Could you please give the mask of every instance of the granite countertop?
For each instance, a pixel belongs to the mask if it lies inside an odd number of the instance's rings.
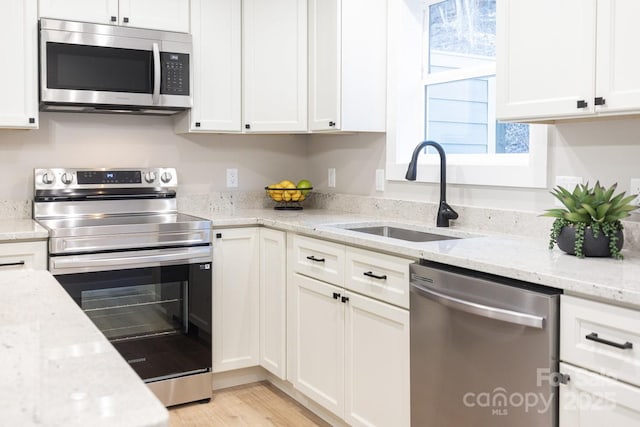
[[[24,240],[46,240],[48,237],[48,231],[36,222],[30,219],[4,219],[0,221],[0,242],[8,242]]]
[[[496,234],[479,233],[455,227],[444,229],[418,222],[397,221],[358,214],[348,214],[318,209],[305,209],[301,211],[278,211],[271,209],[237,209],[232,213],[216,213],[208,216],[215,228],[254,225],[262,225],[295,232],[417,259],[422,258],[433,261],[562,289],[569,293],[634,307],[640,309],[640,253],[622,250],[625,258],[622,262],[611,258],[589,258],[581,259],[566,254],[558,249],[549,250],[547,234],[538,239]],[[385,238],[343,229],[350,224],[372,225],[381,223],[399,226],[407,226],[425,231],[452,235],[463,239],[418,243]]]
[[[87,426],[98,427],[102,426],[137,427],[168,426],[168,412],[114,348],[58,283],[48,271],[14,270],[0,273],[3,302],[0,312],[0,367],[2,387],[0,387],[0,411],[3,425],[22,426]],[[0,222],[1,236],[5,237],[6,222]],[[35,235],[39,235],[39,230],[34,230]]]

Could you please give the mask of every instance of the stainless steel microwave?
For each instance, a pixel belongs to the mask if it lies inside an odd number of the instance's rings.
[[[191,70],[192,43],[190,34],[49,19],[41,19],[39,44],[40,56],[40,109],[44,111],[95,112],[122,112],[146,114],[171,114],[192,107]]]

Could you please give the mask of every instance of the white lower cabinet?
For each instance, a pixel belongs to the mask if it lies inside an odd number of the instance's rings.
[[[286,232],[265,228],[260,228],[260,293],[259,297],[260,305],[260,348],[259,353],[260,365],[281,379],[286,379]]]
[[[214,229],[214,245],[213,321],[213,373],[259,365],[259,294],[259,246],[258,242],[259,228]]]
[[[28,269],[47,270],[47,241],[34,241],[32,242],[14,242],[0,243],[0,271],[14,270],[19,269]]]
[[[626,427],[636,427],[640,425],[640,388],[623,383],[614,379],[563,363],[560,363],[560,372],[570,377],[567,383],[560,385],[560,427],[601,427],[605,426]]]
[[[289,240],[292,246],[289,250],[292,270],[288,277],[288,378],[297,389],[353,426],[410,426],[409,371],[409,310],[359,294],[348,289],[349,281],[343,286],[337,286],[296,272],[295,269],[306,271],[304,264],[296,263],[297,245],[311,247],[309,239],[295,236]],[[307,256],[319,258],[319,254],[313,253]],[[325,246],[322,253],[331,252]],[[343,246],[327,242],[328,245]]]
[[[560,385],[560,427],[594,427],[598,426],[635,427],[640,426],[640,332],[640,311],[567,295],[561,295],[560,366],[563,381]]]

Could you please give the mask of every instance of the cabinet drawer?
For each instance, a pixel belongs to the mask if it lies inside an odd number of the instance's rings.
[[[290,235],[292,240],[290,243],[291,253],[290,260],[291,266],[295,272],[340,286],[344,285],[344,271],[345,249],[343,245],[298,235]]]
[[[345,287],[356,292],[405,308],[409,309],[409,266],[414,260],[378,253],[362,249],[347,247],[346,252],[345,279],[346,277]]]
[[[561,328],[560,359],[614,378],[640,386],[640,311],[564,295],[561,298]]]
[[[0,271],[12,270],[25,268],[46,270],[47,266],[47,245],[45,241],[40,241],[36,242],[30,242],[0,243]]]

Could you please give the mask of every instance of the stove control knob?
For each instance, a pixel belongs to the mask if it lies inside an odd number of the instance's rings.
[[[167,183],[171,181],[172,180],[172,176],[170,172],[165,172],[161,175],[161,179],[163,183]]]
[[[53,184],[53,183],[55,180],[55,176],[54,174],[50,172],[46,172],[42,177],[42,183],[45,184]]]
[[[73,174],[71,173],[63,173],[63,175],[61,177],[61,181],[65,184],[71,184],[73,181]]]
[[[144,178],[147,183],[153,183],[156,179],[156,173],[151,171],[144,173]]]

